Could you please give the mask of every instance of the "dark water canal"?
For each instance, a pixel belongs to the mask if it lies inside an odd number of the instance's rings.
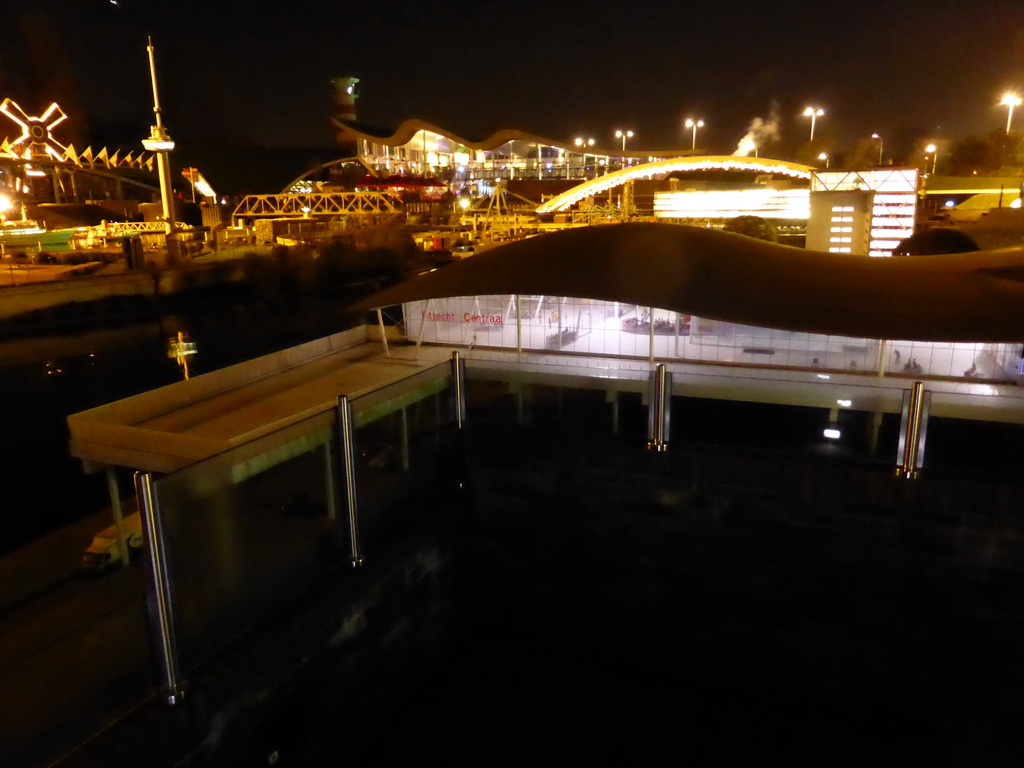
[[[182,332],[197,345],[197,353],[189,357],[189,373],[193,376],[343,330],[355,323],[355,317],[344,308],[355,299],[350,296],[334,300],[270,301],[223,292],[116,323],[100,323],[90,317],[79,330],[62,329],[59,333],[27,328],[15,338],[13,333],[0,341],[0,479],[3,490],[3,534],[0,538],[0,554],[8,552],[52,530],[101,509],[108,503],[105,477],[100,474],[86,475],[80,462],[70,456],[66,421],[67,415],[183,379],[184,370],[168,353],[170,340]],[[123,483],[131,483],[127,472]]]
[[[70,414],[181,380],[185,371],[169,353],[169,343],[180,332],[197,345],[197,353],[188,358],[190,375],[197,375],[327,335],[365,321],[346,309],[358,296],[353,294],[326,299],[269,297],[227,292],[210,294],[126,321],[100,323],[93,316],[78,329],[48,332],[26,328],[18,335],[8,332],[0,340],[0,480],[3,488],[3,534],[0,538],[0,554],[7,553],[48,532],[99,510],[109,503],[103,475],[87,475],[69,450],[66,418]],[[672,430],[677,438],[701,444],[736,445],[876,463],[894,463],[898,425],[896,415],[886,415],[877,449],[871,452],[867,440],[869,415],[852,411],[842,413],[844,437],[840,445],[821,438],[827,414],[813,409],[675,398]],[[1024,449],[1024,431],[1016,425],[931,420],[927,464],[939,472],[951,469],[1015,476]],[[123,492],[130,493],[130,475],[125,471]]]

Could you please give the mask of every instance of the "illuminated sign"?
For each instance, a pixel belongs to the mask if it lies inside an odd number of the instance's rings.
[[[743,190],[674,192],[656,193],[654,211],[656,218],[681,219],[722,219],[745,215],[753,215],[765,218],[806,220],[809,215],[809,191],[805,189],[795,189],[779,190],[763,188]]]

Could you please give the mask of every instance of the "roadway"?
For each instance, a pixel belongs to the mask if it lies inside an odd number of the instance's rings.
[[[0,765],[49,765],[72,748],[117,720],[148,697],[152,678],[145,604],[145,583],[143,569],[134,565],[97,579],[78,572],[78,561],[93,532],[104,525],[103,515],[96,515],[0,559],[0,586],[3,590],[0,606],[0,742]]]

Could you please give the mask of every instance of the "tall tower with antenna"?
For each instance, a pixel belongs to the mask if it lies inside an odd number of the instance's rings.
[[[151,36],[147,46],[153,95],[155,125],[151,126],[150,136],[142,141],[144,148],[156,154],[163,212],[166,234],[167,258],[169,263],[174,263],[177,259],[178,253],[173,192],[169,161],[169,153],[174,147],[174,143],[163,124],[157,85],[154,51]]]

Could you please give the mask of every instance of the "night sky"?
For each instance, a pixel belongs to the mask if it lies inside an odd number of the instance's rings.
[[[784,156],[806,139],[809,124],[799,113],[810,103],[828,111],[816,126],[820,138],[839,152],[875,131],[883,135],[896,156],[924,136],[948,140],[1005,126],[1006,110],[996,104],[1006,88],[1024,88],[1024,2],[1017,0],[866,0],[856,3],[786,0],[764,3],[696,0],[668,2],[570,3],[476,0],[451,3],[380,1],[365,3],[288,0],[267,11],[257,2],[177,0],[5,0],[0,36],[0,96],[11,96],[32,114],[57,99],[71,116],[64,137],[80,145],[137,141],[152,120],[144,36],[153,34],[166,121],[178,144],[331,147],[332,77],[345,73],[361,77],[360,120],[389,128],[416,115],[476,139],[500,127],[516,127],[556,137],[592,136],[611,149],[616,127],[636,130],[633,148],[659,148],[689,144],[681,122],[690,115],[707,120],[698,142],[712,152],[731,153],[754,117],[779,118],[780,142],[763,154]]]

